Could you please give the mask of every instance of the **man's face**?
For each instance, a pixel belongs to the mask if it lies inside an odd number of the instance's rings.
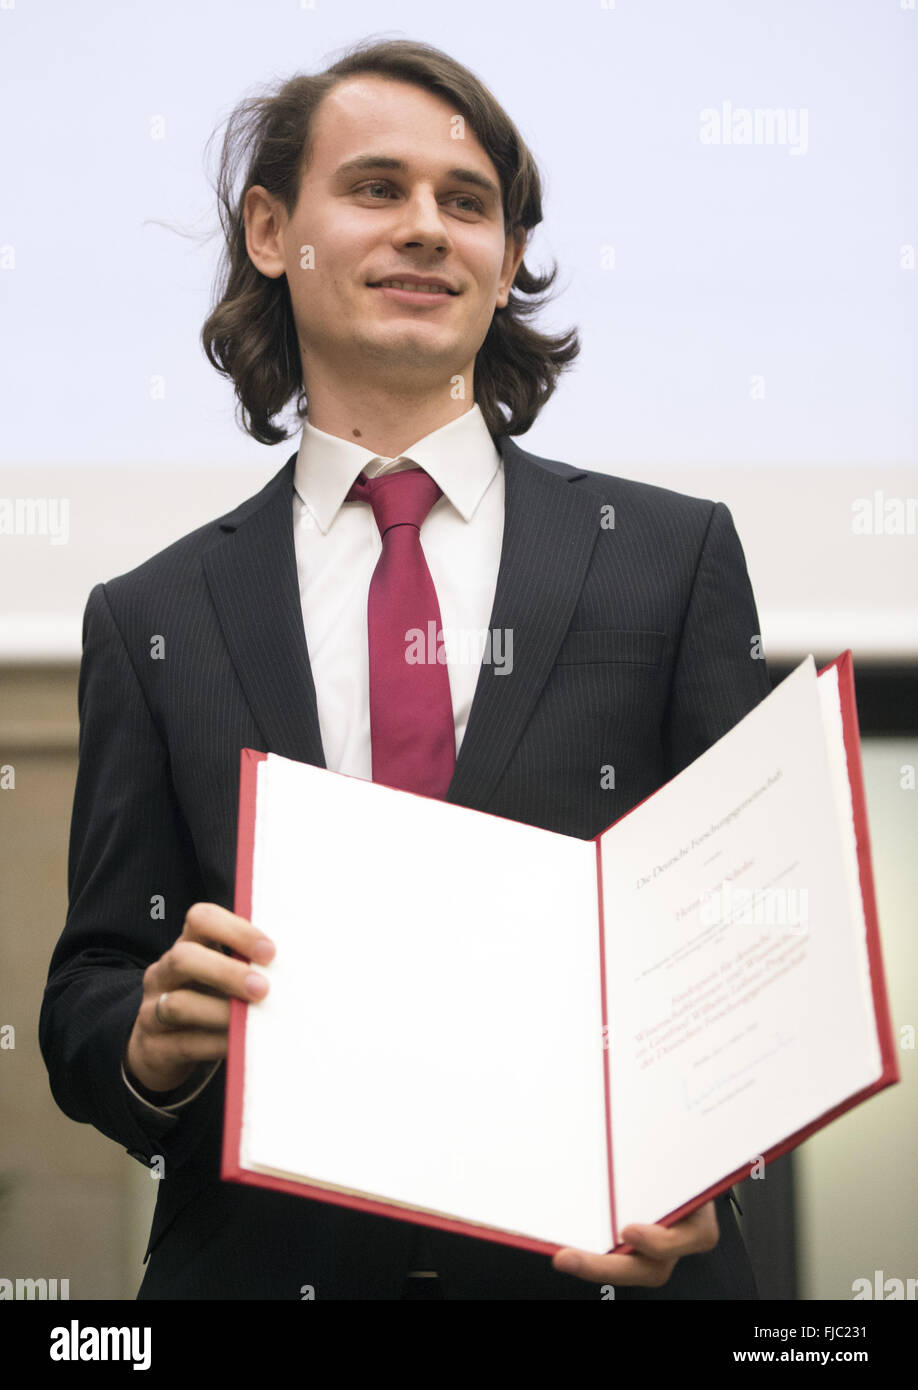
[[[307,395],[311,371],[352,382],[356,376],[378,387],[407,391],[449,389],[451,377],[463,374],[471,397],[473,360],[487,333],[496,306],[504,306],[525,245],[505,235],[498,174],[482,145],[450,105],[420,87],[363,74],[340,82],[323,101],[314,116],[312,154],[293,213],[288,219],[280,206],[280,231],[273,243],[259,240],[258,213],[253,227],[247,198],[249,253],[266,275],[286,272],[304,361]],[[453,293],[398,290],[379,283],[405,277],[446,284]],[[314,269],[300,266],[305,250],[313,247]]]

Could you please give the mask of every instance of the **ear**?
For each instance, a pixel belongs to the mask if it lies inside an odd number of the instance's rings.
[[[506,308],[512,284],[524,255],[526,243],[526,228],[517,225],[506,237],[505,250],[495,307]]]
[[[260,272],[270,278],[278,278],[286,272],[283,250],[283,232],[285,217],[282,204],[261,186],[255,185],[248,190],[245,196],[243,211],[245,226],[247,252],[251,261]]]

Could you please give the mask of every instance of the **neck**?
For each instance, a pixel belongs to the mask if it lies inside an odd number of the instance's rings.
[[[418,394],[394,391],[389,387],[369,385],[352,382],[323,382],[313,377],[306,384],[309,423],[325,432],[358,444],[385,458],[395,458],[430,433],[466,413],[475,405],[472,399],[452,399],[449,390],[437,389],[435,393]],[[473,377],[470,370],[464,377],[469,383]]]

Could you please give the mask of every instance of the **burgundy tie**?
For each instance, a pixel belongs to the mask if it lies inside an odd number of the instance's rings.
[[[370,502],[382,540],[382,551],[371,579],[368,598],[369,679],[373,781],[439,798],[445,797],[455,765],[455,730],[447,667],[439,661],[441,621],[436,591],[420,543],[420,527],[442,490],[422,469],[412,468],[368,480],[361,473],[344,500]]]

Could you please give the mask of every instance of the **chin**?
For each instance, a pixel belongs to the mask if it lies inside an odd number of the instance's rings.
[[[376,355],[384,355],[394,364],[399,364],[416,369],[441,359],[468,361],[470,353],[460,353],[453,334],[446,335],[435,332],[418,332],[416,325],[400,326],[391,325],[378,335],[368,335],[361,339],[361,345]]]

